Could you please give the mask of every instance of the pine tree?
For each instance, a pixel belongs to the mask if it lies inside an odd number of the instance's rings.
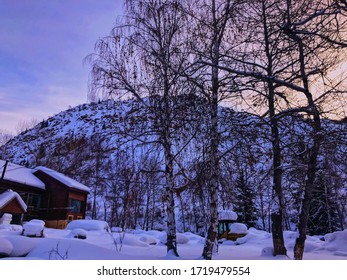
[[[336,200],[336,196],[333,185],[329,184],[328,179],[322,171],[319,171],[317,175],[316,186],[313,192],[312,197],[312,205],[311,205],[308,229],[309,234],[314,235],[320,235],[332,232],[337,230],[341,230],[339,217],[338,212],[338,206]]]
[[[256,215],[256,209],[254,205],[255,194],[250,185],[246,181],[242,171],[236,182],[235,189],[235,193],[234,210],[238,216],[238,222],[244,223],[249,227],[255,227],[257,218]]]

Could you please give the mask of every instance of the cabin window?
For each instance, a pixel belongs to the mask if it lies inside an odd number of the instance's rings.
[[[39,210],[41,201],[41,197],[39,194],[29,193],[22,193],[21,196],[23,200],[26,204],[27,205],[29,210]]]
[[[222,222],[220,222],[219,225],[219,234],[223,234],[227,229],[227,227],[226,223]]]
[[[219,234],[222,234],[227,231],[228,233],[231,227],[231,226],[233,224],[228,221],[219,221]]]
[[[82,201],[73,199],[71,199],[70,198],[69,203],[70,212],[79,213],[81,213],[82,205]]]

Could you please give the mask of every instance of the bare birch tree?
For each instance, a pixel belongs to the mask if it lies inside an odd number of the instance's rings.
[[[295,259],[302,259],[304,250],[313,191],[315,186],[316,175],[319,168],[319,155],[323,138],[322,119],[324,104],[333,95],[338,91],[340,81],[329,81],[328,77],[329,71],[333,69],[340,62],[339,58],[340,48],[345,47],[344,42],[338,39],[347,29],[346,21],[339,16],[340,12],[336,7],[334,1],[304,1],[297,3],[287,0],[286,3],[286,16],[282,28],[285,33],[296,45],[296,49],[293,56],[296,57],[295,65],[297,76],[292,82],[301,86],[300,92],[304,97],[304,104],[301,108],[301,113],[307,115],[311,129],[309,132],[311,139],[307,146],[308,154],[304,193],[298,225],[299,236],[296,240],[294,251],[294,255]]]
[[[287,115],[299,114],[310,120],[311,128],[308,132],[312,139],[308,144],[309,153],[304,195],[298,227],[300,235],[295,246],[295,259],[302,259],[307,225],[308,213],[315,176],[318,166],[318,158],[322,136],[321,120],[322,110],[327,102],[328,98],[339,92],[338,87],[341,81],[333,81],[329,79],[328,72],[339,64],[339,48],[345,47],[345,38],[344,38],[346,22],[340,15],[342,2],[338,5],[333,1],[257,1],[258,12],[248,12],[249,17],[245,19],[245,26],[250,27],[249,20],[255,15],[259,17],[258,24],[263,26],[261,41],[251,33],[246,32],[245,44],[241,43],[239,49],[242,56],[230,57],[230,61],[221,63],[217,66],[220,71],[225,71],[248,78],[248,82],[264,82],[268,107],[272,137],[273,163],[273,180],[277,201],[278,208],[273,214],[273,224],[274,254],[286,254],[283,237],[283,227],[282,177],[283,172],[278,120]],[[215,65],[202,57],[203,62],[211,67]],[[263,96],[265,91],[251,89]],[[248,1],[248,8],[253,6],[255,1]],[[239,67],[235,69],[235,61],[239,62]],[[270,22],[272,17],[278,17],[274,21]],[[258,26],[253,26],[256,30]]]
[[[192,1],[186,6],[186,11],[189,15],[192,27],[191,32],[193,34],[191,38],[191,52],[196,61],[186,72],[186,76],[196,87],[201,96],[207,100],[208,106],[209,121],[208,125],[209,137],[208,162],[209,170],[209,178],[208,182],[209,186],[209,225],[205,244],[202,255],[204,259],[212,259],[213,246],[216,240],[218,228],[218,201],[220,169],[219,162],[220,156],[219,151],[220,139],[219,126],[218,107],[222,99],[238,90],[233,77],[220,70],[219,65],[223,58],[222,53],[226,53],[231,44],[227,41],[232,40],[233,35],[231,26],[236,17],[236,8],[238,5],[238,1],[226,0],[228,1],[208,0],[201,1]],[[209,63],[201,63],[201,59]]]
[[[158,138],[151,143],[156,142],[162,148],[164,158],[165,190],[163,197],[166,207],[167,231],[167,251],[178,256],[177,248],[174,191],[175,186],[174,177],[174,164],[175,152],[173,148],[173,139],[175,130],[174,125],[177,118],[174,111],[175,99],[182,91],[179,72],[185,60],[183,56],[181,35],[184,21],[180,1],[176,0],[150,0],[146,1],[129,0],[125,2],[126,13],[124,23],[117,26],[110,37],[100,40],[97,45],[97,54],[90,57],[93,64],[92,80],[93,84],[92,90],[102,89],[104,93],[110,95],[134,97],[144,105],[152,117],[150,130]]]

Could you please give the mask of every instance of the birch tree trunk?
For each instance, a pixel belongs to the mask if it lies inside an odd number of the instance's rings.
[[[283,201],[282,178],[282,155],[280,143],[279,125],[276,117],[275,98],[275,87],[272,81],[267,82],[268,91],[267,95],[271,132],[271,138],[273,159],[273,188],[276,196],[275,207],[272,212],[271,216],[272,226],[272,235],[274,250],[274,255],[286,255],[287,251],[284,243],[283,230],[283,207],[284,209]],[[267,65],[266,70],[269,77],[273,76],[273,57],[270,48],[270,41],[269,28],[267,20],[267,8],[264,0],[262,2],[262,17],[264,32],[264,40],[265,52],[267,60]]]
[[[173,161],[173,157],[170,146],[169,144],[164,145],[165,163],[165,177],[166,181],[165,192],[166,207],[167,241],[167,250],[168,254],[171,250],[175,256],[178,256],[177,246],[176,233],[176,222],[175,213],[174,190],[174,182]]]
[[[219,163],[219,148],[220,140],[218,114],[218,105],[221,97],[220,88],[221,85],[219,65],[221,52],[221,44],[224,38],[228,23],[233,12],[232,9],[232,1],[226,1],[223,6],[215,0],[212,0],[210,8],[211,18],[210,27],[210,48],[208,51],[210,55],[211,64],[210,71],[210,78],[211,89],[206,91],[207,98],[209,102],[210,115],[209,118],[209,129],[210,135],[209,144],[208,159],[210,172],[209,185],[209,195],[210,199],[209,206],[209,226],[202,255],[204,259],[210,260],[212,259],[213,247],[217,237],[218,229],[218,205],[219,183],[220,168]]]

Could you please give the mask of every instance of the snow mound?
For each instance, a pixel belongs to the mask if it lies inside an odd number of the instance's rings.
[[[86,239],[87,237],[87,231],[83,229],[79,228],[76,228],[72,230],[68,237],[82,239]]]
[[[142,242],[144,242],[150,245],[156,245],[158,242],[159,241],[151,236],[145,235],[141,236],[139,236],[139,240]]]
[[[176,233],[176,240],[177,244],[187,244],[189,242],[189,238],[184,234],[180,233]],[[165,234],[167,233],[163,234],[159,237],[159,239],[162,244],[166,244],[167,240],[167,235]]]
[[[176,238],[177,244],[187,244],[189,242],[189,238],[183,234],[179,233],[177,233]]]
[[[27,236],[15,236],[11,235],[13,236],[7,236],[6,239],[12,244],[13,248],[12,252],[8,256],[15,257],[22,257],[27,255],[37,244],[38,239],[26,237]]]
[[[123,230],[121,227],[112,227],[111,229],[111,233],[112,232],[120,233],[124,231]]]
[[[39,239],[36,247],[30,251],[30,253],[26,256],[31,259],[61,260],[109,260],[122,259],[122,257],[116,252],[111,249],[109,249],[85,242],[84,240],[74,239],[66,239],[46,238],[44,239]]]
[[[290,241],[288,240],[293,240],[295,241],[298,236],[298,233],[293,231],[284,231],[283,234],[284,239]]]
[[[267,242],[271,242],[271,234],[265,231],[254,229],[256,228],[250,228],[247,233],[248,234],[243,237],[237,238],[237,239],[234,243],[236,244],[234,245],[239,245],[247,243],[253,243],[254,245],[258,245],[263,244]]]
[[[108,223],[104,221],[98,220],[89,220],[79,219],[81,220],[76,220],[72,221],[67,225],[66,229],[72,230],[77,228],[82,229],[88,231],[99,231],[110,232],[110,229]]]
[[[202,237],[198,235],[194,234],[190,232],[186,232],[182,234],[188,238],[188,243],[191,244],[204,244],[205,242],[205,238]]]
[[[33,219],[23,225],[23,235],[28,236],[34,236],[38,237],[43,236],[43,233],[45,222],[41,220],[35,219]]]
[[[139,239],[140,238],[136,235],[125,235],[121,236],[116,236],[115,238],[115,242],[118,244],[126,245],[130,246],[145,247],[149,247],[150,245],[143,241]]]
[[[253,233],[249,233],[243,237],[240,237],[236,239],[234,243],[236,244],[234,245],[239,245],[247,243],[251,240],[253,239],[257,239],[259,237]]]
[[[309,236],[306,237],[304,252],[306,253],[314,251],[320,249],[323,243],[324,242],[319,239],[320,238]],[[286,244],[287,249],[290,250],[294,249],[295,243],[299,233],[290,231],[285,231],[284,234],[284,236]]]
[[[11,253],[13,249],[13,246],[11,242],[5,238],[1,237],[0,238],[0,256],[9,256]]]
[[[11,224],[0,224],[0,234],[1,232],[1,231],[5,231],[12,232],[14,234],[21,234],[23,230],[23,227],[21,225]]]
[[[245,224],[239,223],[232,223],[230,227],[230,231],[229,231],[230,233],[241,234],[246,234],[247,232],[247,226]]]
[[[325,243],[323,246],[325,249],[331,252],[336,252],[333,254],[338,255],[342,255],[347,254],[347,230],[343,230],[345,231],[339,231],[327,234],[324,237]]]

